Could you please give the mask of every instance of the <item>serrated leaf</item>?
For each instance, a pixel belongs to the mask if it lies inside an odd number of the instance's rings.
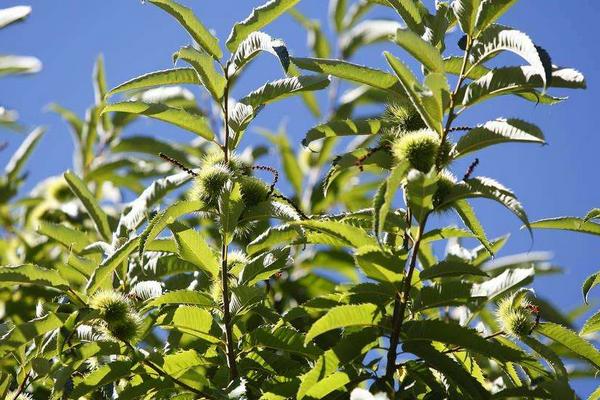
[[[101,236],[105,241],[109,241],[112,236],[112,231],[109,224],[107,215],[102,209],[94,196],[80,178],[70,171],[64,172],[64,178],[72,191],[79,199],[89,215],[94,222],[97,230]]]
[[[572,231],[596,235],[600,235],[600,224],[589,221],[585,223],[583,219],[576,217],[558,217],[556,218],[545,219],[533,222],[530,225],[532,229],[551,229]]]
[[[456,323],[430,319],[429,320],[409,321],[405,322],[401,330],[406,336],[405,342],[416,341],[435,341],[454,346],[459,346],[478,353],[483,356],[496,359],[505,362],[511,361],[518,362],[526,358],[526,354],[519,350],[515,350],[500,343],[495,341],[487,340],[479,334],[476,330],[464,327]]]
[[[189,229],[182,231],[173,231],[178,251],[180,258],[193,264],[207,273],[209,277],[214,278],[218,276],[220,269],[219,262],[213,250],[207,242],[207,238],[202,234],[194,229]]]
[[[403,276],[403,267],[406,261],[406,255],[402,255],[391,254],[383,251],[380,246],[372,245],[359,247],[354,255],[355,261],[367,277],[379,281],[398,285],[402,282]]]
[[[74,387],[70,395],[74,398],[78,398],[101,387],[110,383],[126,377],[130,375],[134,362],[126,360],[122,360],[118,361],[113,361],[100,366],[84,376],[75,378],[73,382]]]
[[[45,131],[45,128],[35,128],[25,139],[11,157],[5,168],[5,175],[9,182],[17,180],[26,162],[29,158]]]
[[[60,328],[63,324],[67,316],[61,316],[53,313],[49,313],[46,315],[20,324],[16,326],[12,326],[8,331],[4,331],[5,325],[3,327],[0,339],[0,350],[4,354],[6,350],[13,352],[21,346],[28,343],[32,340],[56,329]]]
[[[312,76],[302,76],[282,79],[267,83],[260,88],[252,92],[239,101],[239,102],[252,106],[255,110],[265,105],[292,95],[306,91],[310,91],[321,90],[328,86],[330,82],[328,77],[319,75]]]
[[[174,17],[188,32],[195,41],[197,43],[207,52],[213,56],[217,60],[222,57],[222,51],[220,48],[218,41],[204,26],[190,9],[179,4],[171,0],[149,0],[149,2],[159,7]]]
[[[256,284],[261,281],[268,279],[277,272],[286,267],[289,261],[288,256],[289,258],[290,248],[286,248],[282,249],[276,249],[270,252],[264,253],[254,258],[246,265],[244,267],[240,275],[240,283],[246,285],[251,286]]]
[[[201,83],[195,70],[191,68],[172,68],[174,69],[169,69],[151,72],[129,80],[115,87],[108,92],[107,95],[112,95],[123,92],[149,88],[152,87],[167,85],[192,84],[199,84]]]
[[[202,84],[212,96],[215,101],[219,102],[223,98],[225,87],[227,83],[225,78],[216,70],[213,58],[208,55],[197,50],[191,46],[187,46],[179,49],[173,56],[173,61],[183,60],[189,64],[195,69]]]
[[[542,335],[567,348],[574,353],[591,364],[597,369],[600,369],[600,352],[589,342],[579,336],[574,332],[560,325],[549,322],[539,323],[535,331]]]
[[[600,331],[600,311],[598,311],[587,319],[584,324],[579,333],[580,336],[588,335],[592,333],[594,333]]]
[[[306,335],[304,343],[307,344],[316,337],[331,330],[348,327],[359,327],[377,326],[381,320],[382,316],[381,311],[377,305],[365,303],[361,304],[345,305],[334,307],[315,322],[312,325]]]
[[[351,29],[343,34],[340,38],[341,58],[346,59],[350,58],[362,47],[380,42],[387,42],[393,38],[397,30],[404,26],[396,21],[374,19],[370,19],[361,22]]]
[[[291,327],[285,326],[281,326],[273,329],[266,327],[259,327],[250,332],[248,339],[251,346],[260,346],[288,353],[294,353],[313,358],[323,353],[317,346],[311,343],[305,346],[304,335]]]
[[[458,200],[453,202],[452,206],[459,216],[465,225],[477,238],[480,242],[488,251],[492,256],[493,253],[489,239],[487,237],[484,229],[476,215],[470,203],[466,200]]]
[[[368,67],[350,63],[345,61],[332,59],[306,58],[297,58],[293,57],[292,62],[300,68],[311,71],[335,76],[339,78],[358,83],[365,84],[383,90],[401,90],[396,79],[393,75],[386,72]]]
[[[552,64],[547,53],[542,49],[534,44],[532,40],[524,33],[514,29],[500,25],[494,25],[483,32],[474,44],[470,53],[470,61],[472,65],[477,65],[504,51],[509,51],[523,58],[531,66],[532,72],[540,77],[544,88],[548,85],[552,78]]]
[[[201,201],[181,201],[173,204],[155,216],[145,229],[140,236],[139,255],[141,259],[148,243],[155,239],[168,225],[176,221],[180,216],[198,211],[202,209],[203,205]]]
[[[403,160],[391,170],[390,174],[381,186],[374,199],[373,210],[373,223],[375,234],[379,241],[381,241],[381,234],[383,233],[387,217],[392,208],[392,204],[395,195],[402,182],[406,177],[410,168],[409,161]]]
[[[242,41],[235,52],[232,57],[232,66],[233,70],[229,73],[229,76],[233,76],[237,73],[249,62],[257,55],[261,52],[266,52],[275,55],[279,60],[285,72],[288,70],[290,63],[290,57],[285,43],[280,39],[274,39],[269,35],[263,32],[257,31],[249,34],[247,38]]]
[[[417,4],[414,0],[384,0],[384,4],[385,3],[394,8],[410,29],[420,35],[424,33],[425,29],[423,23],[423,19],[421,13]]]
[[[544,135],[540,129],[536,126],[527,122],[517,119],[505,119],[501,118],[494,121],[490,121],[469,131],[459,139],[454,150],[461,156],[480,149],[497,144],[506,142],[545,143]]]
[[[405,352],[411,353],[425,360],[428,366],[437,370],[445,376],[453,381],[460,388],[462,393],[472,399],[484,399],[489,397],[489,393],[485,389],[474,377],[459,364],[448,356],[437,350],[429,343],[415,341],[403,343],[402,347]]]
[[[43,268],[32,264],[24,264],[16,266],[10,266],[0,267],[0,283],[23,284],[29,284],[50,287],[65,289],[69,288],[69,282],[65,279],[55,270]]]
[[[406,197],[413,215],[418,222],[423,222],[426,217],[433,209],[433,198],[437,190],[438,177],[437,173],[434,169],[426,174],[414,169],[408,173],[406,186],[405,189]]]
[[[72,250],[77,253],[81,252],[84,248],[90,244],[91,242],[85,233],[68,227],[62,224],[56,224],[44,221],[40,221],[39,225],[37,230],[39,234],[46,236],[62,244],[68,249]]]
[[[139,241],[139,237],[133,237],[126,242],[112,254],[104,260],[102,262],[93,273],[87,283],[86,288],[86,293],[91,294],[95,293],[107,280],[112,278],[113,273],[121,263],[126,262],[128,257],[138,247]]]
[[[385,125],[383,121],[376,119],[352,120],[349,119],[345,120],[331,121],[317,126],[308,131],[305,137],[302,141],[302,146],[308,146],[311,142],[325,138],[326,138],[361,135],[375,135],[381,132]]]
[[[258,31],[279,17],[297,4],[301,0],[271,0],[266,3],[253,9],[252,13],[243,21],[236,23],[231,31],[226,43],[227,46],[231,52],[235,52],[242,41],[248,37],[253,32]]]
[[[165,293],[160,296],[153,299],[145,306],[146,308],[159,307],[165,305],[171,305],[180,304],[193,305],[201,307],[213,307],[215,304],[211,296],[203,292],[191,290],[182,289]]]
[[[489,276],[486,272],[468,263],[456,260],[446,260],[427,268],[420,272],[419,276],[421,280],[436,279],[436,278],[453,277],[466,275],[479,276]]]
[[[522,206],[514,194],[514,193],[491,178],[481,177],[476,177],[461,182],[454,185],[447,195],[443,198],[441,206],[446,205],[451,205],[454,201],[462,199],[482,197],[496,201],[503,205],[519,218],[530,231],[530,224],[527,216]]]
[[[443,105],[436,101],[436,97],[430,88],[425,87],[417,81],[417,79],[410,69],[400,60],[388,52],[384,52],[387,61],[394,71],[405,91],[416,109],[429,128],[437,132],[441,135],[443,131],[442,118],[440,114],[440,109]]]
[[[600,285],[600,271],[599,271],[587,277],[583,284],[582,288],[582,292],[584,300],[586,304],[589,304],[588,299],[588,295],[590,290],[596,286]]]
[[[182,332],[195,336],[213,343],[221,341],[210,334],[213,322],[213,318],[209,311],[195,306],[182,305],[174,309],[170,309],[157,317],[156,324],[167,329],[176,329]]]
[[[398,29],[395,38],[395,42],[403,48],[425,67],[431,72],[444,73],[444,64],[439,50],[435,47],[421,38],[421,37],[412,31],[407,29]]]
[[[461,29],[464,33],[470,35],[474,32],[477,14],[481,0],[455,0],[451,2],[451,6],[457,19]]]
[[[494,23],[515,4],[517,0],[481,0],[479,5],[475,22],[475,32],[481,32],[488,28],[492,24]]]
[[[206,117],[189,112],[185,110],[168,106],[163,104],[147,103],[140,101],[130,101],[118,103],[110,104],[103,108],[102,114],[109,112],[120,112],[138,115],[143,115],[151,118],[170,123],[177,126],[194,133],[210,141],[214,141],[214,134]]]
[[[491,301],[499,298],[508,292],[526,285],[531,282],[535,273],[535,268],[532,267],[528,268],[519,268],[506,270],[501,274],[482,283],[473,285],[471,292],[471,296],[476,297],[485,297],[489,301]]]

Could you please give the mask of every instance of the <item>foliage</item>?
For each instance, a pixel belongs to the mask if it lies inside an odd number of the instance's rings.
[[[504,142],[544,143],[544,135],[535,124],[513,118],[498,118],[473,127],[455,127],[456,119],[479,103],[502,95],[549,105],[562,100],[549,94],[550,88],[585,88],[585,80],[577,70],[554,67],[547,52],[523,32],[496,23],[516,1],[458,0],[437,3],[434,11],[418,0],[331,0],[331,24],[337,34],[333,43],[317,22],[293,9],[299,0],[271,0],[251,11],[248,18],[234,25],[224,47],[192,10],[171,0],[148,0],[173,18],[193,41],[175,52],[173,59],[187,66],[149,72],[108,90],[102,57],[98,58],[93,76],[95,101],[83,118],[55,103],[52,108],[70,127],[75,146],[72,170],[42,182],[16,200],[23,165],[42,132],[31,133],[9,163],[2,181],[1,295],[4,306],[0,328],[0,393],[3,398],[170,399],[256,399],[577,398],[569,383],[574,376],[594,377],[600,368],[600,355],[591,335],[600,329],[598,313],[589,319],[580,333],[574,332],[572,319],[526,289],[537,274],[556,272],[539,253],[494,258],[508,238],[488,239],[469,200],[480,197],[500,203],[528,228],[558,228],[600,234],[597,209],[583,219],[564,218],[531,223],[513,191],[491,178],[476,176],[477,158],[462,177],[456,177],[454,160]],[[284,131],[258,130],[279,155],[281,167],[260,164],[265,147],[244,148],[244,135],[259,113],[290,96],[299,96],[316,120],[299,150]],[[287,12],[307,31],[312,57],[290,57],[285,42],[262,31]],[[230,95],[251,61],[265,52],[283,69],[280,75],[238,100]],[[193,133],[188,143],[127,133],[129,123],[145,116]],[[351,57],[364,46],[385,42],[388,71],[356,64]],[[461,29],[460,56],[448,55],[446,43],[454,29]],[[24,8],[0,10],[0,27],[24,17]],[[518,55],[525,65],[500,67],[495,57],[507,51]],[[388,11],[399,20],[386,21],[367,18],[372,7]],[[462,226],[436,226],[440,213],[451,213]],[[584,282],[584,298],[600,281],[600,271]],[[328,90],[330,104],[324,106],[316,91]],[[206,92],[203,99],[195,99],[190,84]],[[418,76],[408,65],[420,64]]]

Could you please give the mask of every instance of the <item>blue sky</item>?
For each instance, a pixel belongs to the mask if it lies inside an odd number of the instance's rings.
[[[95,58],[101,52],[105,57],[109,86],[113,86],[142,73],[170,67],[171,54],[181,46],[190,43],[187,34],[163,12],[138,0],[59,0],[28,0],[34,11],[26,23],[13,26],[1,32],[0,52],[38,56],[44,64],[43,71],[35,76],[0,79],[0,92],[3,105],[19,110],[22,122],[30,126],[45,125],[48,131],[29,168],[33,180],[61,173],[71,165],[71,139],[67,128],[57,116],[44,110],[49,103],[57,102],[81,114],[93,101],[91,74]],[[519,2],[501,22],[526,31],[535,42],[548,50],[556,65],[576,67],[587,77],[588,90],[568,92],[569,100],[559,105],[544,107],[511,98],[500,99],[472,110],[457,123],[475,124],[499,117],[519,117],[538,124],[545,133],[549,146],[525,145],[506,145],[482,152],[478,156],[481,161],[476,174],[494,177],[516,192],[532,219],[564,215],[583,215],[591,207],[600,207],[600,188],[597,174],[600,139],[595,118],[600,91],[597,82],[600,72],[598,49],[600,3],[596,0],[530,0]],[[537,231],[533,246],[517,219],[498,206],[479,200],[475,205],[491,237],[511,232],[512,238],[503,254],[540,250],[552,250],[555,263],[568,269],[566,275],[539,279],[535,285],[537,291],[558,305],[568,309],[581,305],[580,286],[585,277],[600,267],[600,238],[567,233]],[[258,0],[185,1],[193,7],[206,25],[215,29],[223,44],[233,23],[246,17],[252,8],[263,2]],[[274,105],[263,112],[254,126],[276,129],[284,116],[295,145],[315,122],[296,98]],[[305,34],[287,15],[264,30],[273,36],[283,38],[294,55],[307,55]],[[268,57],[253,64],[247,76],[236,89],[234,96],[241,96],[268,80],[280,77],[281,69]],[[145,133],[180,140],[186,138],[185,134],[160,124],[145,121],[135,124],[129,134]],[[375,46],[358,54],[355,62],[386,68],[381,50],[390,49],[399,56],[407,56],[391,46]],[[327,11],[326,0],[303,0],[298,8],[308,16],[325,20]],[[0,132],[0,139],[10,141],[12,151],[20,139],[12,133]],[[371,13],[375,17],[387,18],[393,15],[380,8]],[[248,144],[260,139],[252,129],[246,136]],[[11,150],[0,153],[0,163],[4,164]],[[21,4],[13,0],[3,0],[2,7]],[[591,392],[592,383],[580,385],[582,392]],[[461,175],[465,167],[460,164],[456,172]]]

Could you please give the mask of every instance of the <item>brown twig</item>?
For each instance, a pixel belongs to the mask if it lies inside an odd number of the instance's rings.
[[[267,195],[267,198],[271,196],[273,193],[278,182],[279,178],[279,172],[275,169],[269,166],[258,165],[250,167],[253,169],[267,171],[273,174],[273,180],[271,185],[270,186],[269,191]]]
[[[469,180],[475,169],[479,164],[479,160],[480,159],[476,158],[475,159],[469,166],[463,178],[463,181]]]

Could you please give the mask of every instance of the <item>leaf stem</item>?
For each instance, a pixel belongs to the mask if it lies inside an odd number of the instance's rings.
[[[31,370],[26,373],[26,374],[18,388],[12,400],[17,400],[19,397],[24,391],[27,388],[28,384],[29,377],[31,373]]]

